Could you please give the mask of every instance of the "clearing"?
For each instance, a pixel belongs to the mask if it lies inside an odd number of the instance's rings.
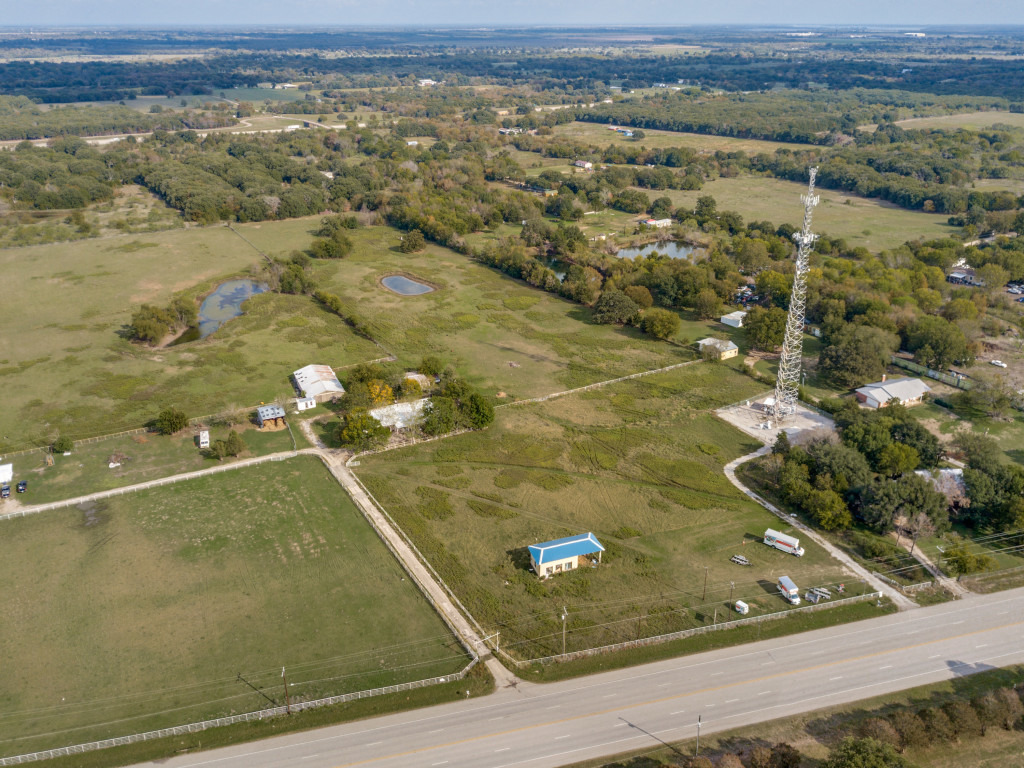
[[[802,144],[738,138],[705,134],[687,133],[653,129],[641,129],[645,135],[643,139],[638,140],[626,137],[620,133],[609,130],[607,124],[580,122],[575,122],[553,127],[553,134],[559,137],[570,138],[595,144],[600,147],[605,147],[611,144],[628,144],[657,149],[662,148],[683,147],[712,153],[717,151],[734,152],[741,151],[751,154],[766,152],[771,154],[782,147],[796,151],[807,149],[807,145]]]
[[[465,653],[319,460],[304,457],[230,472],[108,500],[98,504],[4,522],[0,546],[5,588],[0,594],[0,648],[7,673],[0,680],[0,754],[11,755],[258,709],[283,701],[281,666],[287,667],[291,700],[308,699],[453,673],[469,662]]]

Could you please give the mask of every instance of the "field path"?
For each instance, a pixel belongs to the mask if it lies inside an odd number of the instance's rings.
[[[773,447],[766,445],[754,452],[738,458],[725,465],[724,472],[732,484],[750,498],[789,524],[797,528],[827,551],[851,572],[871,585],[874,590],[881,592],[891,599],[901,611],[920,607],[918,604],[891,586],[883,582],[854,560],[846,553],[796,518],[786,514],[743,484],[736,475],[736,470],[740,465],[770,452]]]

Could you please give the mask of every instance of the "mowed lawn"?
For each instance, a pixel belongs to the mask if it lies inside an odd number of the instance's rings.
[[[723,464],[761,445],[714,417],[708,410],[752,395],[764,388],[728,365],[696,363],[688,367],[542,403],[500,408],[494,425],[484,431],[364,458],[357,473],[488,632],[501,630],[501,647],[525,659],[561,652],[561,609],[569,610],[567,649],[598,646],[735,618],[728,604],[730,597],[748,601],[756,615],[785,609],[774,584],[780,575],[790,575],[803,588],[842,581],[840,570],[825,552],[807,540],[807,555],[799,559],[761,544],[765,529],[782,523],[733,487],[722,472]],[[526,547],[537,542],[593,531],[607,548],[601,564],[541,581],[530,571]],[[730,563],[731,556],[742,553],[752,561],[751,568]]]
[[[693,359],[695,353],[688,345],[705,326],[685,322],[675,343],[657,340],[635,329],[593,324],[589,309],[527,285],[450,250],[431,245],[420,253],[408,255],[398,252],[399,233],[389,228],[369,228],[354,231],[355,251],[344,260],[326,266],[323,281],[326,289],[339,295],[349,307],[367,322],[373,336],[407,366],[415,366],[424,355],[436,355],[456,366],[460,373],[490,396],[503,393],[507,399],[532,397]],[[417,296],[401,296],[381,286],[380,278],[398,272],[437,287],[435,291]]]
[[[128,342],[118,334],[141,303],[165,305],[176,291],[186,291],[199,298],[225,279],[258,267],[262,258],[252,246],[223,226],[1,250],[0,264],[11,287],[0,306],[0,377],[5,407],[0,413],[0,449],[15,450],[49,442],[58,432],[77,438],[140,427],[165,406],[174,404],[194,416],[213,414],[233,406],[253,406],[290,392],[289,373],[312,362],[343,366],[383,355],[372,343],[355,335],[340,318],[319,308],[309,297],[262,294],[249,301],[244,316],[231,321],[205,340],[159,350]],[[274,231],[274,254],[308,247],[318,218],[261,225]]]
[[[271,703],[238,679],[239,675],[272,699],[282,704],[281,667],[285,665],[293,701],[453,673],[466,664],[468,657],[319,460],[302,457],[125,496],[88,507],[42,514],[0,523],[0,560],[4,563],[0,594],[0,652],[5,672],[0,677],[0,755],[17,754],[262,708]]]
[[[850,246],[862,246],[873,252],[897,246],[908,240],[942,238],[955,234],[958,230],[948,225],[946,215],[906,210],[882,201],[849,195],[840,191],[817,188],[820,201],[813,214],[813,230],[817,233],[844,238]],[[700,191],[656,190],[642,190],[652,199],[663,196],[669,197],[675,206],[695,207],[698,197],[708,195],[715,198],[719,210],[731,210],[740,213],[746,222],[767,220],[776,225],[787,223],[800,228],[804,208],[799,196],[806,193],[807,184],[771,178],[742,175],[734,178],[721,178],[706,182]]]
[[[593,143],[601,147],[605,147],[611,144],[627,144],[656,149],[678,147],[710,152],[722,151],[731,152],[741,151],[751,154],[766,152],[773,153],[778,149],[802,150],[808,147],[803,144],[739,138],[651,129],[641,129],[645,135],[643,139],[637,140],[609,129],[608,124],[574,122],[554,127],[553,135]]]

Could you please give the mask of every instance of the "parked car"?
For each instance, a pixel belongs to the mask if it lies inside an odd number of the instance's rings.
[[[25,493],[27,490],[27,481],[20,481],[17,485],[17,493]]]
[[[1003,368],[1007,368],[1008,367],[1006,363],[1000,360],[991,360],[990,363],[991,365]]]
[[[5,484],[0,489],[0,498],[8,498],[10,495],[10,486]]]

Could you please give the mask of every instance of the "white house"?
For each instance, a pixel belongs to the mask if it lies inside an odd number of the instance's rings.
[[[601,559],[601,554],[605,549],[592,533],[587,533],[528,546],[532,567],[539,578],[545,578],[554,574],[579,568],[581,557],[590,557],[596,553],[598,563]]]
[[[648,218],[642,222],[647,226],[661,229],[670,227],[673,223],[671,218],[656,219]]]
[[[893,398],[905,406],[911,406],[921,403],[925,394],[932,390],[919,379],[906,377],[888,380],[884,375],[882,381],[866,385],[855,390],[858,402],[870,408],[879,408],[886,407]]]
[[[416,140],[409,140],[406,142],[408,147],[409,146],[414,147],[419,145],[419,142]]]
[[[746,311],[739,310],[722,316],[719,321],[725,325],[732,327],[739,328],[743,328],[743,322],[747,314]]]
[[[303,398],[313,398],[318,402],[323,402],[344,394],[345,390],[331,367],[326,365],[320,365],[310,364],[294,372],[293,377],[297,388]]]
[[[581,160],[577,160],[574,162],[574,166],[580,168],[587,170],[593,170],[593,163],[589,161]]]

